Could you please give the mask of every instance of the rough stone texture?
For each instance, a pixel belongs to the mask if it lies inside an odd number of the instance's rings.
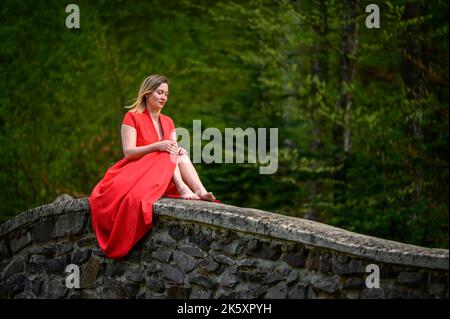
[[[315,222],[261,211],[205,202],[162,199],[154,204],[154,226],[123,260],[108,260],[99,248],[92,228],[88,203],[86,199],[60,201],[25,212],[0,226],[0,298],[193,298],[288,298],[293,299],[316,298],[448,298],[448,250],[424,248],[362,235]],[[366,266],[370,264],[377,264],[380,270],[380,288],[366,288]],[[80,288],[67,288],[66,281],[69,275],[65,268],[70,264],[78,265],[80,272]]]

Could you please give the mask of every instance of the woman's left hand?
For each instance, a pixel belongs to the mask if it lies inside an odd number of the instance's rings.
[[[178,151],[178,155],[183,156],[181,155],[186,155],[188,153],[187,150],[181,147],[179,147]]]

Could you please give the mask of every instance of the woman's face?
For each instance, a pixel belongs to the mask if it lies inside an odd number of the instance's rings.
[[[169,92],[167,83],[162,83],[155,91],[150,94],[149,93],[146,97],[147,105],[149,105],[152,110],[157,111],[161,110],[166,102],[168,97]]]

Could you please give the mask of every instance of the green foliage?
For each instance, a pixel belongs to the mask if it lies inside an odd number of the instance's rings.
[[[275,175],[260,175],[255,164],[196,164],[198,171],[207,188],[225,203],[262,209],[299,217],[313,215],[314,219],[358,232],[430,247],[448,247],[448,31],[448,2],[400,0],[380,3],[381,29],[368,29],[364,27],[366,1],[357,2],[358,45],[353,82],[341,83],[342,18],[345,8],[340,1],[300,0],[204,1],[79,1],[82,28],[69,30],[65,26],[65,1],[22,1],[4,0],[0,15],[0,86],[0,181],[1,185],[0,218],[5,220],[27,209],[50,202],[59,194],[65,192],[77,197],[87,197],[108,168],[122,157],[119,130],[126,106],[135,98],[141,81],[149,74],[163,74],[169,77],[171,94],[164,112],[174,119],[176,125],[192,131],[192,119],[202,119],[202,128],[217,127],[223,132],[226,127],[275,127],[279,129],[279,166]],[[347,157],[345,183],[335,180],[333,154],[339,146],[333,143],[333,129],[339,123],[351,132],[351,147]],[[337,107],[341,85],[354,99],[348,113]],[[415,88],[405,82],[405,62],[413,66],[420,79]],[[412,55],[405,49],[410,45],[420,46],[421,54]],[[343,202],[335,202],[334,192],[345,189]],[[416,16],[407,18],[404,12],[410,6],[416,9]]]

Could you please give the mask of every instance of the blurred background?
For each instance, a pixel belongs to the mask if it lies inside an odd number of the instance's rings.
[[[223,132],[225,127],[273,127],[279,130],[279,167],[275,175],[260,175],[256,164],[195,164],[205,186],[226,204],[260,209],[314,220],[361,233],[423,246],[448,248],[449,153],[448,124],[449,86],[448,1],[339,1],[335,0],[227,1],[139,1],[87,0],[61,1],[3,0],[0,10],[0,153],[0,223],[30,208],[51,202],[64,192],[76,198],[87,197],[109,167],[122,158],[120,127],[127,106],[132,102],[143,79],[150,74],[163,74],[170,79],[170,96],[163,112],[174,119],[176,125],[192,131],[192,120],[202,120],[202,128],[217,127]],[[80,29],[66,29],[66,5],[76,3],[80,10]],[[380,28],[366,28],[366,5],[376,3],[380,9]]]

